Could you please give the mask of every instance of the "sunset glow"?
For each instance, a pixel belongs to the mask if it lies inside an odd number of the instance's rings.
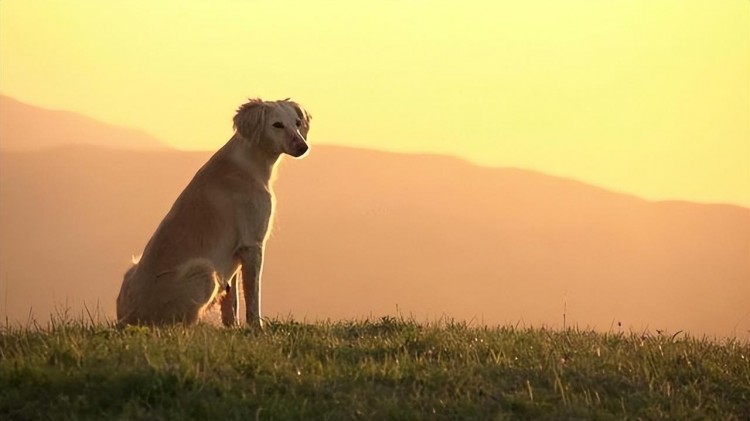
[[[310,142],[409,152],[449,154],[484,165],[518,167],[563,176],[652,199],[670,199],[750,205],[750,3],[744,0],[708,1],[564,1],[364,2],[242,1],[202,2],[62,1],[13,0],[0,2],[0,93],[43,107],[75,111],[106,122],[142,129],[179,149],[216,149],[230,137],[233,110],[247,97],[293,98],[308,107],[315,120]]]

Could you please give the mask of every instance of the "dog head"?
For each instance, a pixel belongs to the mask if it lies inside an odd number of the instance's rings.
[[[285,153],[294,157],[302,157],[309,148],[306,138],[309,131],[310,115],[298,104],[288,99],[277,101],[263,101],[259,99],[252,99],[247,103],[239,107],[234,118],[234,125],[237,132],[242,138],[254,146],[273,154],[279,155]]]

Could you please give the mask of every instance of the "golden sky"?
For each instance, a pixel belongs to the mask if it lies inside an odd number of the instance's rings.
[[[41,0],[0,0],[0,92],[31,104],[80,112],[106,122],[140,128],[181,149],[215,149],[230,137],[233,110],[249,95],[273,99],[293,97],[313,113],[312,142],[401,151],[451,154],[483,165],[520,167],[565,176],[648,198],[750,204],[750,3],[746,0],[602,0],[321,1],[227,0],[223,1]]]

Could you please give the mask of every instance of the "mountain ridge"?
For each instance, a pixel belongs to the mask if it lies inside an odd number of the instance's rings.
[[[274,230],[269,240],[264,285],[264,305],[268,315],[339,319],[393,313],[397,307],[420,318],[448,316],[491,323],[559,324],[565,308],[567,323],[606,329],[618,320],[622,325],[728,335],[750,330],[750,273],[750,210],[740,206],[651,201],[528,170],[480,167],[453,157],[411,155],[315,144],[303,160],[282,159],[275,184],[278,208]],[[51,310],[53,297],[69,296],[74,301],[101,302],[104,313],[113,315],[115,294],[131,256],[139,254],[170,205],[212,152],[134,151],[80,145],[33,152],[0,152],[0,265],[13,321],[25,319],[29,305],[42,317]]]
[[[512,323],[585,325],[607,330],[617,323],[633,329],[656,328],[735,336],[750,332],[750,211],[742,205],[677,200],[652,200],[582,181],[521,168],[483,166],[459,157],[429,153],[408,153],[314,143],[305,160],[282,159],[275,184],[278,206],[265,264],[264,303],[268,315],[342,319],[406,312],[419,318],[452,317],[495,324]],[[182,189],[213,152],[170,150],[148,135],[101,123],[71,112],[33,109],[22,118],[8,119],[8,97],[0,97],[0,277],[1,313],[16,321],[25,321],[30,309],[43,320],[65,296],[75,311],[97,301],[106,315],[114,315],[114,299],[132,254],[137,256]],[[80,131],[57,137],[41,136],[43,142],[19,144],[25,133],[63,132],[71,116],[99,128],[87,134],[89,142],[80,142]]]
[[[579,186],[609,194],[617,195],[656,204],[682,204],[704,206],[733,207],[750,211],[750,207],[744,206],[740,204],[723,202],[708,202],[685,199],[650,199],[631,192],[617,190],[586,181],[570,177],[552,174],[537,170],[510,166],[496,166],[480,165],[461,157],[435,153],[401,152],[368,148],[343,146],[338,144],[313,144],[310,150],[321,147],[331,150],[339,149],[343,151],[359,151],[386,156],[400,156],[451,161],[479,169],[509,173],[516,172],[527,175],[558,180],[562,182],[578,184]],[[66,143],[53,145],[40,149],[2,149],[2,151],[11,154],[20,154],[50,151],[83,150],[94,150],[99,149],[106,150],[138,153],[143,152],[158,152],[167,154],[175,152],[205,157],[209,157],[214,154],[216,150],[184,150],[165,147],[157,149],[135,149],[114,145],[100,145],[88,143]]]
[[[105,123],[79,113],[65,110],[48,109],[23,102],[8,96],[0,94],[0,147],[4,150],[35,150],[67,144],[85,144],[138,149],[167,149],[166,144],[142,130]]]

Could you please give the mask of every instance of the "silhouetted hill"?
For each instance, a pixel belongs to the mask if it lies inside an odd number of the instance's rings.
[[[734,206],[646,201],[577,182],[516,169],[482,168],[450,157],[400,154],[315,145],[304,160],[282,162],[276,186],[278,210],[274,232],[268,245],[263,292],[265,314],[308,319],[376,317],[401,311],[420,320],[448,316],[484,323],[508,323],[593,326],[599,329],[650,329],[686,330],[697,334],[746,335],[750,328],[750,209]],[[24,320],[31,306],[37,316],[49,314],[53,301],[79,306],[82,299],[114,314],[114,301],[131,255],[139,254],[177,195],[210,154],[178,151],[140,152],[77,146],[37,152],[0,153],[0,300],[12,320]]]
[[[68,144],[88,144],[133,149],[165,149],[165,145],[155,138],[141,131],[102,123],[85,116],[67,111],[50,110],[26,104],[4,95],[0,95],[0,148],[7,150],[33,150]]]

